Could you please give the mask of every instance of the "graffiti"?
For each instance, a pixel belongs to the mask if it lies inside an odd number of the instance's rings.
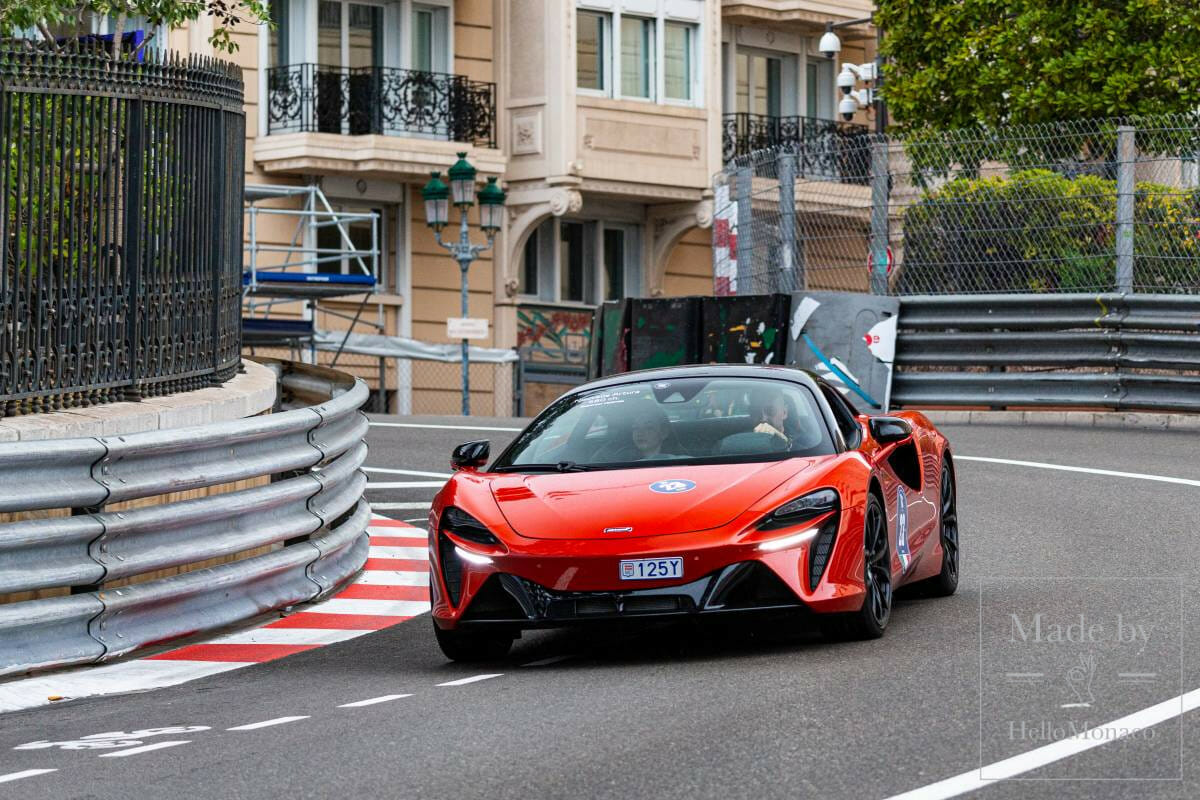
[[[592,310],[571,310],[552,307],[520,306],[517,313],[517,343],[519,348],[560,351],[565,350],[586,352],[590,344],[593,314]]]

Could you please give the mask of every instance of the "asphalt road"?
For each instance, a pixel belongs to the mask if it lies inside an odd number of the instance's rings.
[[[666,629],[625,636],[548,631],[524,636],[504,663],[469,667],[445,662],[423,617],[387,630],[276,661],[145,694],[94,698],[0,716],[0,776],[31,769],[58,770],[0,786],[0,798],[184,797],[193,798],[540,798],[892,797],[962,774],[1016,774],[969,795],[990,798],[1192,798],[1200,796],[1196,715],[1160,708],[1140,732],[1063,758],[1055,726],[1081,721],[1091,729],[1200,687],[1200,663],[1187,644],[1200,638],[1197,520],[1200,474],[1193,436],[1159,432],[999,426],[946,427],[958,460],[963,575],[959,593],[949,599],[907,599],[898,604],[886,637],[868,643],[831,643],[805,633],[749,628],[721,632]],[[490,438],[495,453],[514,432],[468,430],[459,418],[379,419],[375,421],[445,427],[371,427],[369,466],[370,496],[391,517],[421,520],[435,487],[378,485],[436,481],[420,472],[445,474],[452,445],[474,438]],[[146,742],[186,742],[113,759],[88,750],[12,748],[34,741],[68,742],[93,733],[172,727],[203,728],[159,733]],[[1191,484],[973,460],[984,457],[1189,479]],[[471,419],[471,427],[515,428],[520,421]],[[410,696],[348,709],[343,704],[395,694]],[[1014,640],[1013,615],[1034,642]],[[289,717],[298,719],[242,730],[233,728]],[[928,788],[912,797],[948,796]],[[489,674],[468,684],[438,685]]]

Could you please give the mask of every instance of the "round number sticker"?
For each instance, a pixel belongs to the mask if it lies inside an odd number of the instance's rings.
[[[661,480],[649,485],[650,490],[659,493],[673,494],[685,492],[695,488],[696,484],[689,480],[677,479]]]

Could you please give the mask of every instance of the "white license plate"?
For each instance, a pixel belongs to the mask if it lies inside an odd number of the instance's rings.
[[[620,561],[620,579],[625,580],[644,580],[682,578],[683,574],[683,561],[681,557],[667,558],[627,560]]]

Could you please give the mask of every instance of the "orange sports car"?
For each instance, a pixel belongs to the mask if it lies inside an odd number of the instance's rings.
[[[488,441],[460,444],[451,457],[456,472],[435,498],[430,515],[431,600],[434,629],[443,652],[453,660],[502,658],[523,629],[587,624],[774,613],[811,619],[842,636],[873,638],[882,635],[890,620],[894,589],[919,582],[934,594],[951,595],[958,583],[959,553],[954,466],[947,440],[922,414],[908,411],[885,417],[859,415],[836,390],[812,373],[785,367],[709,365],[627,373],[577,387],[550,405],[489,465]]]

